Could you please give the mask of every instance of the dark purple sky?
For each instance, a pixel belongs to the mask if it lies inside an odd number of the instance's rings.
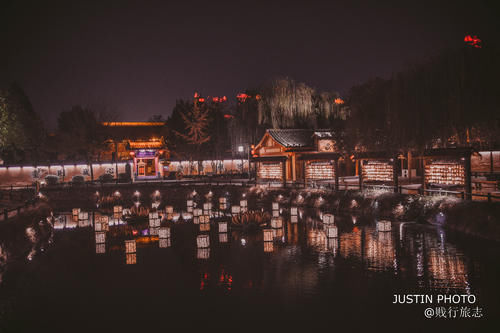
[[[352,85],[376,76],[386,77],[410,63],[423,60],[444,48],[461,46],[465,33],[478,34],[484,40],[497,37],[494,9],[486,3],[475,1],[373,1],[368,3],[357,1],[252,2],[178,1],[98,1],[38,1],[8,0],[0,5],[1,46],[0,51],[0,86],[16,80],[23,87],[35,107],[49,127],[54,127],[58,112],[75,104],[95,104],[104,105],[119,112],[122,120],[145,120],[152,114],[169,115],[177,98],[190,98],[195,89],[205,95],[232,95],[276,76],[288,76],[322,90],[333,90],[345,93]]]

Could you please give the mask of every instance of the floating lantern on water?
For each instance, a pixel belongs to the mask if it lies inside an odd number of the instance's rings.
[[[271,229],[263,229],[263,236],[264,242],[269,242],[273,241],[273,230]]]
[[[337,238],[338,236],[338,230],[336,226],[332,225],[327,225],[325,229],[326,237],[329,238]]]
[[[328,225],[330,224],[334,224],[334,215],[332,214],[323,214],[322,219],[323,223]]]
[[[137,258],[136,253],[127,253],[126,256],[126,263],[127,265],[136,264],[137,262]]]
[[[226,222],[219,222],[218,225],[218,232],[221,233],[226,233],[228,230],[228,223]]]
[[[239,206],[233,206],[232,205],[231,210],[232,215],[239,215],[241,212],[241,207]]]
[[[271,220],[271,227],[275,229],[280,228],[282,228],[283,225],[281,217],[273,217]]]
[[[96,254],[104,254],[105,252],[105,243],[97,243],[96,246]]]
[[[219,243],[227,243],[228,241],[228,234],[226,233],[219,233]]]
[[[209,235],[198,235],[197,238],[197,247],[200,248],[208,248],[210,245]]]
[[[102,231],[95,233],[95,237],[96,243],[105,243],[106,239],[106,233]]]
[[[377,227],[378,231],[384,232],[388,232],[391,231],[391,222],[386,220],[381,220],[377,222]]]
[[[264,243],[264,252],[268,253],[273,252],[274,248],[274,246],[273,242],[269,242],[267,241],[265,242]]]
[[[240,200],[240,202],[241,212],[243,213],[247,212],[248,208],[248,205],[247,200]]]
[[[136,242],[133,238],[133,240],[125,240],[125,252],[128,253],[135,253],[136,251]]]
[[[158,236],[159,232],[159,229],[161,228],[157,227],[150,227],[149,230],[150,236]]]
[[[167,238],[169,238],[171,234],[170,228],[168,227],[161,227],[159,230],[158,235],[160,239]]]
[[[80,211],[78,215],[78,219],[81,220],[88,220],[89,217],[88,212],[84,212]]]
[[[209,259],[210,255],[210,249],[208,248],[200,248],[198,249],[197,250],[197,259],[199,259],[204,260]]]
[[[171,238],[160,238],[159,241],[159,248],[167,248],[171,246]]]

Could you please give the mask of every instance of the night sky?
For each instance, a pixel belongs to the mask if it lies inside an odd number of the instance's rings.
[[[177,98],[191,98],[194,90],[206,95],[231,97],[246,88],[251,88],[275,76],[288,76],[321,90],[331,90],[346,93],[351,86],[376,76],[389,77],[392,72],[437,53],[445,48],[462,46],[464,34],[478,34],[486,43],[498,37],[497,13],[493,7],[494,1],[483,3],[476,1],[413,1],[369,2],[353,1],[247,2],[135,1],[37,1],[19,1],[1,1],[0,86],[5,87],[12,81],[19,82],[48,127],[54,127],[58,112],[75,104],[104,106],[119,113],[122,120],[145,120],[154,113],[169,116]]]

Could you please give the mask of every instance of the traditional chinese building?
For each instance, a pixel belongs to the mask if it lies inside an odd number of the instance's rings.
[[[261,180],[286,182],[287,181],[303,181],[308,182],[322,180],[334,180],[338,185],[338,161],[341,156],[339,150],[334,131],[328,130],[286,129],[268,129],[261,140],[254,148],[252,154],[252,161],[256,164],[257,174],[257,178]]]
[[[105,127],[105,134],[109,139],[107,140],[108,150],[103,153],[103,158],[107,160],[118,161],[124,161],[133,160],[133,165],[132,175],[136,179],[158,178],[163,177],[163,166],[168,165],[170,154],[166,146],[164,136],[165,126],[164,122],[106,122],[101,124]]]

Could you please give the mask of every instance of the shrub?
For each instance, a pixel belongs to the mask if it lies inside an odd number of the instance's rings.
[[[82,185],[85,181],[85,179],[83,175],[77,175],[73,176],[71,181],[73,185]]]
[[[59,177],[55,175],[48,175],[45,177],[45,181],[47,185],[56,185],[58,183],[59,179]]]
[[[109,174],[104,174],[100,176],[99,176],[98,180],[102,183],[104,183],[113,182],[114,180],[114,179],[113,175]]]

